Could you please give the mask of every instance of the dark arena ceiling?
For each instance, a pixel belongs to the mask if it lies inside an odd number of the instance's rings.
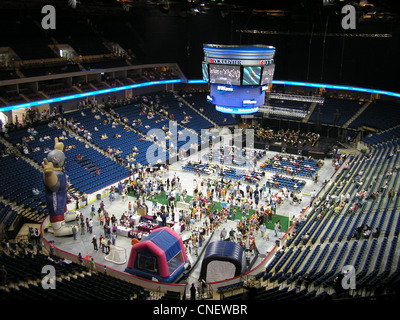
[[[51,1],[31,0],[17,1],[1,0],[0,5],[3,19],[32,19],[39,21],[44,17],[40,10],[44,5],[51,4],[56,8],[57,19],[70,20],[71,25],[77,21],[88,21],[105,39],[119,43],[125,49],[131,49],[141,63],[153,63],[176,62],[189,79],[201,78],[201,62],[203,58],[202,43],[234,44],[238,45],[251,44],[268,44],[276,47],[276,66],[275,79],[337,84],[344,84],[396,91],[400,92],[400,84],[398,74],[400,70],[398,59],[400,55],[400,1],[378,0],[343,1],[339,0],[194,0],[155,0],[151,1],[139,0],[59,0]],[[346,4],[352,5],[356,10],[356,29],[343,29],[341,22],[345,15],[341,11]],[[48,32],[57,36],[57,29]]]

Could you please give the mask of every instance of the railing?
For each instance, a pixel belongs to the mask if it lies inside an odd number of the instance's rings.
[[[294,101],[311,102],[324,103],[324,99],[323,97],[315,96],[307,96],[297,95],[278,93],[270,93],[269,96],[269,98],[277,99]]]
[[[304,118],[308,115],[308,111],[297,109],[281,107],[271,106],[265,105],[261,107],[259,107],[259,112],[262,112],[268,114],[273,114],[286,116],[298,118]]]

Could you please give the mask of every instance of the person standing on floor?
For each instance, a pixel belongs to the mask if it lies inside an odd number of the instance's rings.
[[[264,239],[266,229],[266,225],[264,224],[265,223],[261,224],[260,228],[261,234],[261,238]]]
[[[81,223],[80,221],[81,227],[81,235],[84,235],[85,233],[85,220],[84,222],[83,218],[81,218]]]
[[[79,251],[78,257],[78,261],[79,265],[81,265],[82,267],[83,263],[83,258],[81,253]]]
[[[35,244],[39,244],[40,242],[40,233],[38,229],[36,228],[35,227],[34,234],[34,238]]]
[[[91,235],[93,231],[93,223],[92,219],[89,219],[88,225],[89,227],[89,231]]]
[[[96,273],[96,268],[94,258],[92,257],[90,262],[91,270],[92,272]]]
[[[106,243],[105,239],[101,234],[100,239],[100,243],[102,252],[105,253],[105,247]]]
[[[111,241],[109,240],[108,239],[106,246],[105,247],[105,251],[106,249],[105,253],[108,255],[110,252]]]
[[[76,240],[77,236],[78,229],[77,225],[74,225],[72,228],[72,229],[74,240]]]
[[[96,210],[94,204],[92,204],[91,209],[91,217],[93,218],[95,216]]]
[[[281,226],[280,224],[280,220],[278,220],[275,224],[274,228],[275,234],[276,237],[280,236],[278,234],[280,231]]]
[[[114,232],[111,237],[112,239],[112,245],[114,245],[115,247],[116,241],[116,235]]]
[[[196,288],[193,282],[190,289],[190,294],[191,300],[196,300]]]
[[[98,251],[97,240],[96,236],[94,235],[92,239],[92,243],[95,251]]]

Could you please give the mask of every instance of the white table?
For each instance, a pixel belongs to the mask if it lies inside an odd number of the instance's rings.
[[[137,226],[139,224],[141,217],[140,215],[135,214],[134,216],[133,214],[129,220],[133,220],[134,227],[135,226]]]
[[[132,229],[127,227],[122,226],[118,226],[117,229],[117,234],[123,236],[128,237],[129,235],[129,231]]]

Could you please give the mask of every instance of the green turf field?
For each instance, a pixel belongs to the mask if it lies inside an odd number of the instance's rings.
[[[264,221],[267,228],[272,230],[274,229],[274,225],[277,220],[280,220],[281,227],[281,231],[287,231],[288,229],[288,225],[289,221],[288,217],[279,215],[273,215],[272,220],[272,222],[268,221]],[[168,201],[165,192],[163,191],[155,198],[156,202],[162,204],[168,204]],[[221,210],[222,206],[220,202],[214,201],[214,204],[210,206],[210,210],[212,211],[217,210]],[[241,207],[237,206],[233,207],[236,208],[236,214],[235,219],[241,219],[242,217],[242,211]],[[193,196],[187,196],[185,200],[186,203],[188,203],[192,200]],[[246,216],[249,217],[256,211],[254,210],[250,210],[249,214]],[[176,198],[175,203],[181,200],[178,194],[177,200]],[[132,193],[130,193],[129,196],[136,196]],[[149,197],[148,200],[150,200]],[[233,218],[228,218],[231,219]]]

